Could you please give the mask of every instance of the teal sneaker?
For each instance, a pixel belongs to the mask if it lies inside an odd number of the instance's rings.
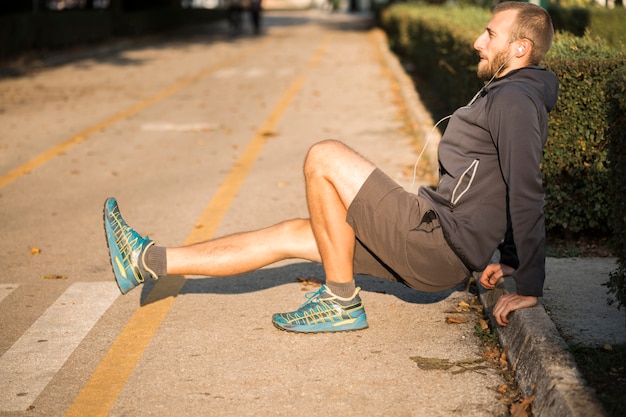
[[[147,236],[144,238],[126,224],[122,217],[116,199],[110,198],[105,201],[104,210],[104,224],[107,243],[109,250],[110,260],[117,284],[123,295],[143,282],[146,278],[151,277],[157,280],[158,276],[144,265],[144,256],[147,248],[155,244]]]
[[[308,300],[296,311],[285,313],[275,313],[272,318],[273,324],[279,329],[288,331],[310,333],[346,331],[363,329],[368,327],[365,310],[359,295],[360,288],[356,288],[352,298],[340,298],[333,293],[323,284],[317,292],[307,294]]]

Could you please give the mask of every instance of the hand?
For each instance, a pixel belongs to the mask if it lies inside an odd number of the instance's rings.
[[[493,311],[493,315],[500,326],[505,326],[509,323],[508,315],[512,312],[519,309],[532,307],[537,304],[537,297],[531,296],[523,296],[516,293],[512,293],[510,294],[502,295],[495,304]]]
[[[505,276],[509,276],[513,273],[514,269],[508,265],[500,264],[489,264],[482,273],[479,281],[482,286],[487,289],[493,289],[497,283],[501,278]]]

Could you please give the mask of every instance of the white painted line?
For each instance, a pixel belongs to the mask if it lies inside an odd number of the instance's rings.
[[[229,67],[215,72],[212,77],[224,79],[229,78],[237,78],[237,77],[249,79],[259,78],[267,76],[282,77],[286,77],[291,76],[296,73],[295,69],[292,67],[282,67],[278,70],[254,67],[252,68]]]
[[[249,68],[244,71],[243,76],[246,78],[259,78],[265,75],[267,72],[266,70],[259,68]]]
[[[112,282],[79,282],[70,286],[57,300],[20,338],[0,359],[0,411],[25,411],[32,404],[99,319],[121,293]]]
[[[234,67],[228,67],[230,68],[225,68],[215,72],[213,75],[216,78],[230,78],[234,77],[238,73],[238,69]]]
[[[0,303],[5,298],[19,286],[19,284],[0,284]]]
[[[209,131],[213,129],[213,125],[205,123],[146,123],[141,125],[141,131],[168,132],[198,132]]]

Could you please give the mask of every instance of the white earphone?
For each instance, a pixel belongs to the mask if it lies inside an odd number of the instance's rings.
[[[518,52],[522,52],[524,48],[522,47],[524,46],[520,46],[519,48],[518,46]]]

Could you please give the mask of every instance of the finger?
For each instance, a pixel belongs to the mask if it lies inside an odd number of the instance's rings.
[[[510,323],[509,322],[509,314],[510,314],[512,310],[511,309],[507,304],[502,310],[500,313],[500,324],[501,326],[505,326]]]
[[[485,276],[483,280],[481,280],[481,283],[487,288],[491,289],[495,288],[495,287],[499,280],[501,276],[497,273],[493,273],[493,274]]]
[[[496,287],[492,284],[491,283],[488,278],[481,278],[480,282],[483,287],[487,289],[492,289]]]
[[[487,287],[491,284],[489,284],[487,276],[483,273],[480,278],[479,281],[479,282],[483,287]]]
[[[488,264],[485,268],[482,273],[483,275],[488,274],[489,274],[493,271],[496,264]]]
[[[496,277],[498,276],[497,273],[498,271],[497,264],[489,264],[485,269],[481,275],[479,282],[486,288],[490,289],[494,288],[494,286],[497,281]]]
[[[512,309],[510,305],[511,294],[507,294],[500,297],[494,307],[493,314],[498,324],[505,327],[509,323],[508,316]]]
[[[494,308],[493,315],[497,323],[501,326],[506,326],[506,324],[503,319],[502,313],[501,313],[500,309],[496,308]]]
[[[510,313],[506,312],[503,312],[495,316],[497,322],[500,326],[505,327],[506,327],[509,322],[508,315]]]

